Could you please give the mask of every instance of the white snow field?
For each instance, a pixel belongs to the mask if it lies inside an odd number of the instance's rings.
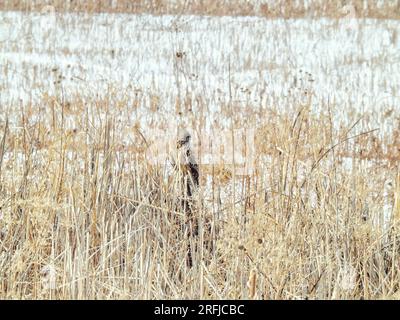
[[[65,96],[72,96],[76,93],[92,97],[96,94],[106,96],[111,86],[119,89],[122,97],[134,96],[138,91],[157,95],[159,103],[167,114],[174,108],[177,95],[194,100],[199,95],[206,99],[209,110],[217,111],[230,96],[236,104],[273,105],[279,109],[298,105],[304,97],[304,90],[313,95],[312,101],[315,111],[330,105],[345,110],[353,108],[361,112],[393,108],[400,100],[400,22],[392,20],[354,19],[335,20],[325,19],[304,20],[300,19],[288,20],[247,17],[154,16],[148,15],[103,14],[91,15],[72,13],[64,14],[40,13],[0,12],[0,99],[1,109],[26,103],[37,102],[46,94],[54,94],[60,86]],[[146,108],[148,103],[144,101],[141,107]]]
[[[109,95],[133,105],[133,100],[140,96],[140,104],[132,109],[129,122],[139,121],[142,126],[158,117],[169,124],[184,117],[175,113],[177,99],[190,102],[196,112],[206,113],[206,121],[209,126],[217,119],[224,126],[224,109],[229,101],[236,106],[273,107],[277,110],[296,110],[301,103],[311,102],[313,111],[318,112],[329,107],[334,109],[335,119],[349,126],[347,114],[352,111],[370,115],[367,124],[371,129],[380,126],[379,136],[390,133],[394,126],[400,100],[400,22],[393,20],[360,19],[352,20],[312,19],[270,19],[255,17],[161,16],[117,14],[49,14],[10,12],[0,12],[0,119],[4,120],[7,112],[26,104],[39,104],[45,95],[62,95],[63,99],[72,99],[77,95],[91,100]],[[149,109],[156,100],[157,114],[149,117]],[[384,206],[384,216],[388,218],[391,206]],[[384,116],[383,110],[393,110],[393,117]],[[199,96],[206,105],[199,103]],[[238,195],[243,191],[237,186]]]

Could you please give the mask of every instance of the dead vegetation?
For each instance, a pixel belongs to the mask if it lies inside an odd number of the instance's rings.
[[[229,123],[228,136],[243,128],[256,130],[253,142],[255,157],[251,159],[251,170],[243,171],[241,166],[231,162],[199,163],[199,188],[187,199],[182,191],[182,176],[169,170],[167,161],[155,164],[149,160],[149,149],[167,136],[155,137],[153,131],[168,128],[172,118],[187,117],[187,129],[202,139],[203,146],[213,144],[204,133],[210,110],[205,95],[192,96],[190,91],[165,102],[155,88],[146,91],[138,87],[132,102],[115,95],[123,89],[111,87],[103,98],[74,95],[67,98],[61,93],[53,95],[45,91],[40,102],[4,107],[0,125],[0,299],[340,299],[400,298],[399,256],[400,178],[398,167],[400,135],[396,105],[382,112],[382,118],[352,109],[342,112],[339,105],[323,105],[319,114],[311,113],[310,98],[282,110],[262,96],[256,105],[247,100],[242,105],[229,98],[220,103],[220,117],[212,125],[218,129]],[[312,2],[310,8],[292,6],[287,1],[284,12],[279,1],[274,12],[271,6],[253,6],[252,2],[214,1],[179,2],[174,8],[164,1],[101,1],[51,2],[60,11],[109,12],[171,14],[186,13],[220,15],[263,15],[268,17],[341,16],[340,10],[346,3]],[[388,2],[378,9],[371,0],[368,10],[361,6],[362,1],[354,1],[358,16],[398,18],[398,1]],[[43,2],[5,1],[0,6],[4,10],[41,10]],[[132,122],[132,115],[140,109],[144,113],[169,115],[162,121],[143,125],[138,117]],[[230,145],[239,143],[233,139],[221,149],[231,149],[247,156],[247,152]],[[184,60],[186,53],[174,50],[173,59]],[[63,80],[54,66],[55,79],[62,89]],[[393,130],[382,132],[387,122],[393,123]],[[197,150],[196,157],[202,159],[201,151]],[[189,247],[192,261],[187,262]],[[382,63],[379,55],[373,63]],[[333,121],[339,112],[341,121]]]
[[[152,14],[160,15],[165,14],[179,15],[183,14],[225,16],[262,16],[270,18],[314,18],[318,17],[345,18],[355,14],[358,18],[399,19],[400,15],[400,4],[399,0],[380,2],[370,0],[364,1],[360,0],[314,1],[291,1],[281,0],[277,1],[267,0],[240,0],[236,1],[224,0],[177,1],[157,0],[143,0],[133,1],[127,0],[105,1],[88,0],[66,1],[51,1],[39,0],[31,1],[5,0],[0,3],[0,10],[45,11],[51,7],[60,12],[82,12],[91,13],[108,12],[119,13]]]
[[[188,216],[182,207],[179,179],[173,176],[166,180],[163,166],[148,165],[144,152],[128,150],[119,145],[125,128],[133,124],[116,122],[111,113],[100,125],[93,125],[90,119],[100,110],[106,111],[108,101],[92,102],[93,109],[72,101],[70,113],[77,125],[72,131],[64,127],[65,104],[52,97],[38,109],[32,106],[20,111],[17,123],[5,123],[1,128],[1,188],[0,293],[2,298],[55,298],[59,299],[108,298],[228,298],[287,299],[378,298],[395,296],[399,290],[398,199],[397,165],[392,164],[379,154],[370,159],[347,154],[349,149],[373,151],[369,143],[376,132],[364,132],[356,127],[338,130],[323,113],[317,118],[307,115],[305,107],[283,117],[273,116],[274,111],[263,110],[272,116],[265,119],[257,134],[257,158],[253,173],[246,176],[235,176],[233,167],[227,164],[201,166],[200,186],[206,187],[207,175],[211,180],[212,198],[206,198],[202,189],[195,195],[193,213],[198,222],[198,235],[187,237]],[[383,222],[383,208],[387,202],[393,206],[393,219]],[[236,185],[239,197],[221,195],[226,188]],[[215,250],[210,252],[203,243],[211,233]],[[192,268],[186,262],[187,249],[194,246]],[[30,120],[29,113],[40,114],[39,120]],[[352,165],[343,162],[348,155]],[[143,139],[138,135],[135,144]],[[48,112],[51,108],[55,108],[54,114]]]

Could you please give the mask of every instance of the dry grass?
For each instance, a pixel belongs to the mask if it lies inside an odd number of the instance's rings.
[[[176,298],[209,299],[346,299],[399,298],[399,257],[400,177],[398,168],[400,131],[396,130],[384,136],[369,127],[368,114],[361,118],[352,109],[341,116],[351,125],[342,125],[332,120],[341,109],[326,105],[318,115],[312,114],[308,104],[285,110],[277,110],[275,106],[249,103],[233,111],[231,101],[225,106],[221,121],[229,120],[231,130],[256,127],[254,170],[247,175],[239,174],[238,166],[223,162],[200,166],[200,189],[193,197],[192,213],[199,223],[199,236],[188,236],[188,217],[182,202],[181,178],[174,173],[166,174],[166,164],[154,165],[149,162],[147,150],[154,141],[148,129],[130,120],[136,105],[119,99],[110,88],[104,99],[77,96],[67,102],[62,93],[54,96],[44,95],[41,102],[11,109],[0,124],[0,299],[169,299]],[[226,14],[260,14],[268,16],[292,16],[317,15],[338,16],[338,6],[326,5],[309,9],[288,7],[284,12],[273,12],[262,6],[257,13],[252,5],[230,7],[231,1],[189,2],[189,6],[172,8],[160,1],[142,1],[135,7],[122,0],[113,8],[79,0],[73,10],[128,12]],[[175,114],[167,105],[168,114],[175,118],[183,110],[188,113],[189,130],[202,132],[205,126],[204,118],[196,115],[209,112],[205,97],[199,96],[198,109],[193,112],[177,99]],[[378,9],[370,6],[365,16],[398,18],[398,0]],[[157,97],[152,90],[144,93],[139,104],[148,107],[148,114],[159,112]],[[31,10],[31,2],[2,1],[1,10]],[[193,267],[189,268],[186,262],[188,243],[193,249]],[[384,221],[384,207],[392,208],[390,221]],[[59,10],[70,10],[62,1],[52,2]],[[207,239],[212,241],[216,250],[210,251],[204,245]],[[132,137],[129,145],[124,143],[127,133]],[[156,123],[161,129],[166,123]]]
[[[95,13],[100,12],[134,13],[137,14],[146,13],[159,14],[175,14],[216,15],[216,16],[229,15],[248,15],[263,16],[271,18],[282,17],[288,18],[315,17],[319,17],[323,16],[336,18],[345,17],[349,12],[345,10],[351,6],[355,9],[355,14],[359,17],[365,17],[385,19],[399,19],[400,15],[400,2],[397,0],[380,3],[373,0],[356,0],[314,1],[300,2],[281,0],[277,1],[261,0],[239,0],[235,1],[227,0],[208,0],[190,1],[180,0],[176,1],[160,0],[139,0],[135,1],[127,0],[106,1],[88,0],[66,1],[52,1],[38,0],[32,1],[10,0],[5,0],[0,3],[0,10],[21,10],[26,11],[46,9],[46,6],[50,5],[58,11],[67,11]]]
[[[317,118],[308,114],[304,105],[295,112],[279,116],[269,109],[261,111],[270,115],[257,126],[257,159],[253,175],[239,177],[232,174],[232,167],[221,164],[214,170],[209,166],[201,173],[203,178],[209,174],[213,182],[213,202],[210,207],[204,203],[201,191],[195,198],[193,211],[200,224],[200,236],[188,238],[185,234],[186,218],[180,204],[180,188],[173,175],[165,181],[162,167],[147,164],[144,152],[128,150],[120,144],[124,129],[133,125],[114,121],[109,108],[112,101],[70,102],[68,107],[55,97],[50,97],[39,107],[30,106],[19,111],[17,129],[3,124],[1,128],[1,186],[0,297],[5,298],[107,299],[112,298],[233,298],[277,299],[318,298],[326,299],[390,297],[398,293],[399,273],[398,226],[395,218],[389,228],[382,228],[382,205],[399,194],[396,168],[385,159],[365,160],[357,155],[357,150],[369,147],[363,137],[374,137],[374,132],[353,136],[358,128],[337,130],[330,120],[329,114],[322,114]],[[239,202],[232,198],[220,199],[221,189],[235,182],[243,185]],[[216,250],[211,254],[202,245],[202,239],[209,236],[204,225],[205,220],[211,221],[213,239]],[[193,254],[194,266],[189,269],[185,262],[187,241],[198,248]],[[341,162],[348,150],[354,150],[351,170]],[[72,130],[65,128],[64,118],[67,113],[78,125]],[[230,173],[223,184],[217,177],[224,171]],[[142,137],[137,135],[136,145],[140,145]],[[104,116],[98,125],[93,125],[100,116]],[[392,178],[393,187],[384,186]],[[123,107],[119,112],[128,112],[129,107]],[[39,116],[36,120],[30,120],[33,113]]]

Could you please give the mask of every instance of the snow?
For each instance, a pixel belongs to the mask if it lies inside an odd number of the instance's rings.
[[[380,134],[386,134],[394,125],[393,121],[382,117],[382,110],[396,109],[400,101],[400,22],[393,20],[357,19],[339,21],[331,19],[268,19],[256,17],[153,16],[149,15],[56,13],[45,14],[13,12],[0,12],[0,119],[3,120],[4,111],[16,109],[22,104],[39,103],[45,94],[58,96],[62,91],[63,99],[71,99],[76,95],[89,99],[105,97],[112,94],[115,100],[121,99],[131,106],[138,95],[142,97],[137,108],[133,108],[129,118],[142,124],[160,118],[169,120],[169,124],[176,120],[175,105],[177,97],[191,99],[195,114],[206,114],[209,128],[229,100],[240,106],[273,107],[277,110],[296,109],[300,103],[308,102],[311,96],[312,112],[320,112],[330,106],[335,108],[336,120],[346,124],[348,112],[372,113],[370,126],[381,126]],[[150,97],[157,97],[158,115],[149,115]],[[383,208],[385,219],[390,215],[391,204],[386,202]],[[196,102],[198,97],[204,98],[206,111]],[[352,164],[349,159],[343,164],[351,170]],[[239,195],[242,189],[239,184],[235,189]],[[220,190],[220,192],[230,194],[233,190]],[[71,121],[67,126],[72,129],[75,124]],[[226,128],[230,123],[220,121]]]
[[[351,107],[361,112],[377,110],[388,104],[392,106],[398,104],[400,97],[396,96],[400,88],[400,41],[397,35],[400,31],[400,22],[392,20],[361,19],[350,24],[345,20],[316,19],[312,20],[299,19],[291,20],[244,17],[157,16],[145,15],[107,14],[88,15],[75,13],[61,14],[33,14],[10,12],[1,12],[0,43],[1,47],[0,62],[1,86],[0,104],[10,106],[19,104],[21,98],[23,102],[40,101],[44,92],[55,94],[57,90],[56,77],[62,75],[61,85],[67,97],[77,93],[88,96],[105,96],[110,85],[116,88],[139,88],[147,93],[156,92],[164,109],[173,110],[179,82],[181,94],[189,90],[193,99],[199,95],[208,97],[211,110],[219,110],[218,102],[229,97],[229,86],[236,101],[246,103],[250,101],[256,105],[262,103],[273,104],[278,108],[285,108],[299,103],[304,88],[313,93],[313,108],[318,112],[330,101],[335,101],[337,106],[344,109]],[[262,92],[266,97],[263,103],[260,98]],[[184,54],[178,59],[176,53]],[[133,90],[128,94],[133,97]]]

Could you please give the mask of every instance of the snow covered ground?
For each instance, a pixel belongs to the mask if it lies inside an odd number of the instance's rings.
[[[152,16],[148,15],[100,14],[96,15],[74,14],[0,12],[0,103],[2,109],[30,102],[39,102],[44,93],[54,94],[61,88],[64,95],[103,96],[109,94],[110,86],[120,89],[119,94],[124,97],[132,97],[139,92],[150,95],[156,95],[161,108],[167,113],[174,109],[177,96],[195,101],[198,96],[204,97],[210,110],[219,111],[222,101],[227,101],[231,92],[233,101],[239,104],[264,105],[273,105],[278,108],[288,108],[298,105],[308,94],[313,94],[313,106],[317,111],[330,105],[346,110],[353,108],[361,112],[395,107],[400,101],[400,22],[392,20],[346,20],[338,21],[327,19],[304,20],[300,19],[290,20],[249,17]],[[150,102],[143,101],[141,107],[145,110]]]
[[[302,19],[287,20],[246,17],[163,16],[112,14],[73,14],[0,12],[0,121],[4,119],[7,110],[14,110],[24,104],[39,103],[44,95],[61,95],[68,100],[77,95],[91,99],[112,97],[111,104],[119,99],[132,106],[139,95],[139,105],[132,109],[132,123],[140,117],[142,126],[150,109],[156,104],[157,116],[171,121],[176,119],[176,102],[179,97],[182,104],[188,101],[196,115],[206,111],[206,121],[211,125],[216,118],[221,123],[223,119],[220,114],[230,99],[235,106],[273,107],[279,110],[297,109],[300,104],[311,100],[314,113],[332,107],[337,119],[346,123],[348,112],[372,113],[368,125],[380,128],[379,134],[390,132],[395,124],[394,119],[399,115],[400,89],[400,21],[365,19],[360,20]],[[385,117],[382,110],[394,110],[392,117]],[[389,204],[384,210],[386,217],[391,209]],[[238,196],[242,188],[237,185]]]

